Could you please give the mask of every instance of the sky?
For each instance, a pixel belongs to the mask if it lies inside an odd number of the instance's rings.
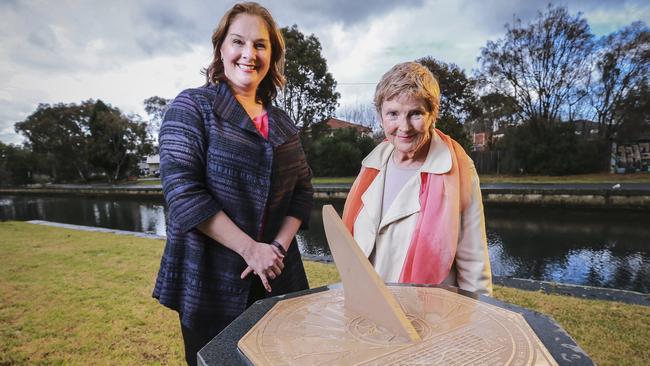
[[[235,2],[222,0],[142,1],[123,0],[103,1],[60,0],[56,1],[0,0],[0,142],[21,143],[24,139],[14,131],[14,123],[22,121],[34,111],[40,103],[77,103],[89,99],[100,99],[119,108],[125,113],[136,113],[147,119],[142,102],[151,95],[172,98],[184,89],[203,85],[204,78],[199,71],[211,61],[211,35],[221,17]],[[376,84],[383,73],[397,63],[429,56],[448,63],[455,63],[469,74],[478,67],[477,58],[488,40],[496,41],[505,35],[504,25],[518,16],[525,24],[546,8],[548,1],[522,0],[405,0],[401,1],[381,0],[273,0],[259,2],[267,7],[281,27],[296,24],[302,33],[315,35],[322,43],[322,52],[338,85],[340,108],[370,103]],[[557,0],[552,4],[566,6],[571,14],[582,13],[596,36],[606,35],[639,19],[650,25],[650,0]]]

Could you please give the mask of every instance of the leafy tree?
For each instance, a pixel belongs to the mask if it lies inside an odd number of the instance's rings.
[[[603,156],[607,154],[607,146],[600,140],[592,141],[578,138],[575,133],[575,127],[573,123],[555,123],[551,124],[538,121],[532,121],[528,123],[507,129],[503,138],[497,142],[497,149],[504,151],[500,169],[503,173],[518,174],[541,174],[560,175],[596,172],[603,169]]]
[[[165,112],[170,101],[170,99],[163,98],[158,96],[153,96],[146,99],[143,102],[145,110],[149,117],[148,127],[148,131],[153,140],[157,142],[160,126]]]
[[[133,165],[137,163],[140,156],[151,154],[152,146],[147,133],[147,124],[138,120],[135,116],[129,117],[122,114],[119,109],[109,106],[98,99],[93,108],[91,117],[88,122],[90,135],[89,144],[92,148],[89,152],[90,162],[96,167],[102,169],[110,181],[115,181],[124,176]]]
[[[86,141],[87,126],[91,111],[91,101],[79,105],[73,104],[58,104],[54,105],[40,104],[35,111],[26,120],[15,124],[16,132],[23,134],[27,139],[27,145],[49,168],[49,174],[55,180],[80,179],[86,181],[89,171],[85,153],[87,148]]]
[[[597,75],[597,80],[591,85],[590,94],[591,98],[590,102],[596,113],[596,120],[599,124],[600,135],[608,139],[617,132],[626,118],[626,114],[621,112],[625,107],[635,103],[634,97],[638,91],[648,86],[648,76],[650,72],[650,30],[643,22],[636,22],[601,39],[596,54],[595,70]]]
[[[616,134],[616,140],[620,142],[628,142],[635,141],[642,134],[650,133],[650,84],[646,78],[643,82],[638,83],[638,86],[628,92],[625,98],[621,100],[617,109],[617,113],[613,118],[619,122],[619,127]]]
[[[468,78],[463,70],[453,63],[448,64],[430,57],[425,57],[416,61],[425,66],[437,77],[441,91],[441,96],[439,116],[436,122],[436,127],[450,136],[460,143],[467,151],[471,151],[472,143],[470,137],[463,127],[463,124],[475,113],[476,97],[473,91],[474,85],[474,81]]]
[[[11,144],[6,145],[0,142],[0,186],[11,185],[18,185],[32,183],[36,169],[37,161],[32,151],[27,148]]]
[[[513,98],[517,104],[517,110],[522,120],[533,120],[550,123],[560,120],[563,115],[573,117],[574,108],[586,97],[585,85],[590,73],[590,63],[594,42],[586,20],[581,15],[571,16],[566,8],[549,6],[546,13],[539,13],[538,18],[525,27],[519,18],[511,25],[506,25],[506,36],[494,42],[489,41],[481,51],[479,76],[484,84],[494,91]]]
[[[375,142],[371,137],[364,135],[360,135],[353,127],[334,130],[332,134],[320,138],[314,141],[312,154],[308,156],[309,163],[313,170],[316,176],[353,176],[357,174],[360,168],[362,159],[375,147]]]
[[[332,75],[328,71],[326,61],[321,54],[321,45],[318,39],[313,35],[306,36],[298,30],[297,26],[281,28],[286,44],[286,61],[285,68],[286,86],[276,99],[276,104],[285,110],[297,125],[301,127],[303,134],[307,131],[312,123],[331,117],[338,105],[339,93],[335,91],[336,83]]]
[[[89,100],[78,104],[58,104],[54,105],[42,104],[26,120],[15,124],[16,131],[23,134],[27,139],[26,148],[32,151],[39,164],[47,167],[48,173],[55,181],[74,180],[80,179],[86,181],[90,175],[99,171],[105,173],[109,180],[116,180],[124,175],[132,164],[137,163],[138,157],[151,152],[152,146],[147,134],[147,124],[141,121],[138,116],[125,116],[116,108],[111,107],[100,101]]]

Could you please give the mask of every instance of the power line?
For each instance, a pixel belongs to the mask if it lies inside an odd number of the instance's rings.
[[[377,83],[367,82],[356,82],[344,83],[338,82],[337,85],[374,85]]]

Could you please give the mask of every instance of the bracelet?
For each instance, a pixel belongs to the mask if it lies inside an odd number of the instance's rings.
[[[277,248],[281,253],[284,256],[286,256],[287,253],[284,247],[278,241],[274,240],[270,243],[270,244]]]

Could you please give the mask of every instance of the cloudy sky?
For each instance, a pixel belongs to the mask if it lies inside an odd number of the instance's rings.
[[[220,0],[197,0],[173,2],[146,0],[138,1],[122,0],[104,1],[60,0],[56,1],[0,0],[0,142],[19,143],[24,139],[14,132],[14,123],[25,119],[41,103],[76,103],[90,98],[103,100],[129,113],[144,115],[142,100],[153,95],[171,98],[183,89],[204,83],[199,70],[208,64],[211,54],[211,34],[221,16],[235,2]],[[485,0],[409,0],[401,1],[379,0],[273,0],[260,2],[269,9],[281,27],[296,24],[303,33],[314,34],[319,38],[331,72],[338,83],[341,107],[370,102],[375,83],[383,73],[396,63],[428,56],[447,62],[456,63],[468,72],[477,67],[476,59],[487,40],[495,40],[504,36],[504,24],[512,21],[515,15],[525,21],[536,18],[537,12],[545,8],[547,1]],[[554,4],[567,6],[571,13],[583,12],[596,36],[601,36],[637,20],[650,24],[650,3],[646,0],[556,0]]]

